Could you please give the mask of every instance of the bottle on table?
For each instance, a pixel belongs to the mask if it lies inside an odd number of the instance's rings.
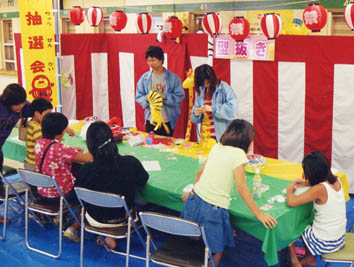
[[[262,182],[262,178],[260,174],[260,168],[255,168],[255,174],[253,178],[253,195],[255,199],[257,199],[261,198],[262,191],[261,190]]]

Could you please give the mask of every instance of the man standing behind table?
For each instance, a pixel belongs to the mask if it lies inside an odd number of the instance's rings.
[[[144,109],[144,115],[146,130],[147,133],[152,131],[156,134],[166,136],[173,136],[174,129],[181,111],[180,104],[184,98],[184,92],[180,79],[176,74],[169,71],[163,67],[164,57],[163,50],[158,46],[150,46],[145,53],[145,57],[151,70],[143,74],[139,80],[136,87],[136,100]],[[155,122],[153,121],[149,102],[148,100],[150,91],[156,92],[161,96],[162,100],[161,114],[165,125],[169,131],[164,127],[154,130],[155,126]]]

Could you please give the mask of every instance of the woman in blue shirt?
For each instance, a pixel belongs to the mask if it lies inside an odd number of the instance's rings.
[[[192,110],[191,121],[196,124],[200,123],[202,124],[201,131],[201,136],[214,138],[218,141],[231,121],[237,118],[238,101],[234,92],[230,85],[225,82],[218,79],[213,68],[206,64],[198,66],[195,70],[195,74],[194,87],[196,92],[195,97],[195,102]]]

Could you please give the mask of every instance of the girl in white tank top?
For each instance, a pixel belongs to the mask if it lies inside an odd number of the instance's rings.
[[[312,226],[308,226],[302,235],[303,240],[305,245],[306,253],[305,257],[299,261],[296,256],[294,244],[289,246],[289,253],[291,260],[292,266],[296,267],[305,266],[316,266],[316,256],[337,251],[344,247],[344,236],[346,228],[346,211],[344,194],[342,185],[338,179],[332,174],[329,161],[323,153],[319,151],[314,151],[305,156],[302,162],[305,179],[296,179],[293,184],[288,185],[287,190],[287,204],[291,207],[295,207],[313,201],[316,212]],[[304,193],[297,195],[294,194],[296,188],[302,186],[309,186],[309,189]]]

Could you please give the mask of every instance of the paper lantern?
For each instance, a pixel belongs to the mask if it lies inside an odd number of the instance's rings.
[[[317,3],[313,4],[309,4],[307,8],[304,10],[303,15],[303,19],[305,26],[313,32],[318,32],[326,25],[327,19],[327,13],[325,8],[321,5]]]
[[[282,26],[282,22],[280,16],[274,13],[266,13],[268,14],[264,14],[263,18],[261,20],[261,28],[263,33],[269,40],[274,39],[278,37],[281,31]]]
[[[346,23],[351,30],[354,31],[354,2],[350,2],[346,7],[345,10],[344,15]]]
[[[70,21],[75,25],[79,25],[84,21],[85,15],[84,9],[79,6],[73,6],[70,10],[70,15],[69,13]]]
[[[147,34],[150,32],[152,24],[152,20],[151,16],[147,13],[145,12],[141,12],[143,13],[139,13],[137,17],[137,29],[139,33],[143,34]]]
[[[243,17],[235,17],[230,21],[229,26],[229,31],[230,35],[235,41],[240,42],[247,38],[248,35],[250,30],[250,26],[248,20]]]
[[[202,21],[202,25],[204,32],[205,32],[210,35],[216,35],[222,32],[222,21],[220,17],[219,13],[212,12],[208,12],[204,17]]]
[[[125,28],[125,27],[127,23],[127,16],[123,11],[119,10],[115,10],[110,16],[110,17],[109,21],[112,28],[116,31],[120,31]]]
[[[175,16],[171,16],[164,22],[163,27],[163,32],[164,32],[166,37],[170,39],[175,40],[182,34],[183,26],[182,22]]]
[[[103,12],[101,8],[92,6],[93,7],[88,8],[86,16],[87,16],[87,19],[90,25],[96,27],[100,24],[103,18]]]

